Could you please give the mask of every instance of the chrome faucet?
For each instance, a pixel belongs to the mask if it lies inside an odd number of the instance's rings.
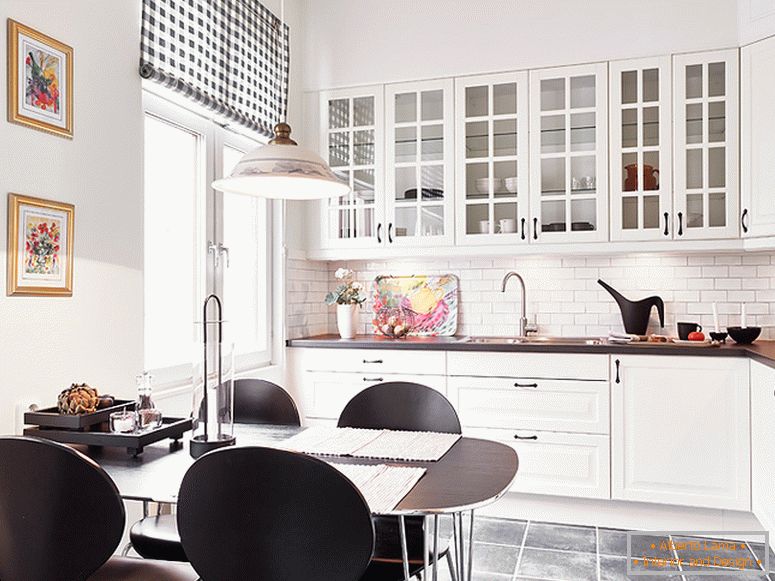
[[[521,309],[519,323],[519,337],[526,337],[528,333],[537,331],[536,326],[529,326],[526,315],[526,290],[524,281],[521,275],[513,271],[506,274],[502,282],[502,292],[505,293],[508,280],[513,277],[517,278],[520,284],[522,293],[521,296]]]

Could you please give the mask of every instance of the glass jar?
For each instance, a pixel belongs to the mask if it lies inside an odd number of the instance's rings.
[[[162,412],[156,408],[152,398],[152,381],[153,377],[149,373],[145,372],[136,376],[137,394],[137,399],[135,409],[137,420],[137,428],[140,432],[158,428],[162,423]]]

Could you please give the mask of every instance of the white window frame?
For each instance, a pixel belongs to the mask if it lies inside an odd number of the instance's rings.
[[[193,332],[194,322],[202,319],[201,309],[205,295],[214,292],[222,296],[225,257],[221,257],[221,269],[216,271],[214,255],[207,250],[211,244],[223,243],[223,194],[214,190],[210,184],[222,173],[223,159],[221,153],[225,145],[241,151],[248,151],[257,145],[266,142],[266,138],[243,129],[239,133],[223,125],[219,119],[213,119],[209,112],[191,103],[144,83],[143,100],[143,115],[152,116],[200,136],[199,156],[202,167],[195,202],[197,206],[194,242],[197,248],[196,280],[194,284],[194,311],[192,315],[192,363],[172,367],[149,370],[154,374],[157,386],[169,388],[191,384],[195,344],[198,339]],[[265,294],[266,347],[263,351],[237,356],[235,363],[235,372],[240,375],[271,366],[276,358],[276,319],[273,312],[273,297],[276,291],[273,284],[275,269],[273,230],[276,226],[275,209],[269,200],[267,206],[265,247],[267,271]],[[144,319],[144,339],[148,330]],[[151,249],[145,248],[147,254]]]

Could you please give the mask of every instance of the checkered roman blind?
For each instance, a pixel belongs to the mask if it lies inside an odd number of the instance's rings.
[[[143,0],[140,71],[142,77],[154,80],[180,93],[230,120],[270,136],[275,123],[284,118],[287,105],[289,58],[289,29],[277,17],[257,0]]]

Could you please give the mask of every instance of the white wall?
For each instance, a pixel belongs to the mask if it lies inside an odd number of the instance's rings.
[[[775,0],[738,0],[738,17],[739,41],[741,45],[745,45],[775,34]]]
[[[304,0],[304,30],[306,37],[303,78],[305,90],[530,68],[737,46],[737,4],[735,0],[330,0]],[[740,0],[764,3],[770,0]]]
[[[0,69],[0,226],[0,270],[5,278],[6,254],[7,192],[16,192],[75,204],[74,285],[72,298],[7,297],[0,292],[0,434],[13,431],[15,404],[33,401],[51,405],[59,391],[74,381],[86,381],[101,391],[126,396],[134,393],[134,375],[143,369],[143,338],[142,131],[140,80],[137,70],[139,54],[139,1],[71,0],[0,0],[0,47],[6,47],[6,19],[10,17],[74,47],[74,137],[71,141],[7,122],[5,49],[1,52],[3,65]]]

